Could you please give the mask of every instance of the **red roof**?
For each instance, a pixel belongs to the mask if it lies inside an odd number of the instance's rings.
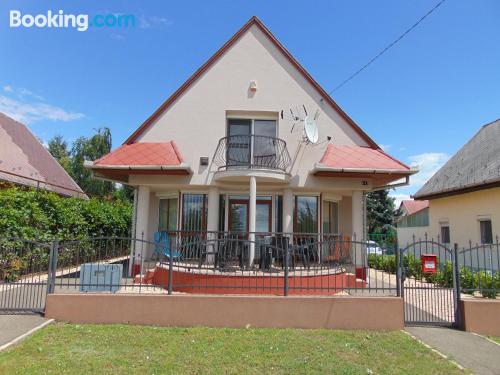
[[[208,60],[190,77],[186,80],[182,86],[178,89],[147,119],[144,122],[125,142],[125,144],[131,144],[136,141],[139,136],[143,132],[157,119],[187,90],[196,82],[198,78],[222,57],[227,50],[228,50],[254,25],[260,29],[264,34],[284,56],[314,88],[326,102],[329,105],[349,124],[354,131],[372,147],[378,148],[378,145],[348,116],[321,86],[314,79],[279,41],[262,22],[258,17],[254,16],[245,24]]]
[[[427,200],[403,200],[401,203],[400,208],[404,207],[407,213],[407,215],[411,215],[429,207],[429,201]]]
[[[180,154],[174,141],[159,143],[145,142],[122,145],[117,149],[99,159],[94,162],[94,167],[105,166],[179,166],[183,161],[182,157]]]
[[[329,144],[320,162],[324,166],[336,169],[353,169],[376,170],[387,170],[401,173],[402,172],[409,172],[410,168],[406,165],[398,161],[387,154],[380,149],[375,149],[366,147],[346,145],[339,145]]]

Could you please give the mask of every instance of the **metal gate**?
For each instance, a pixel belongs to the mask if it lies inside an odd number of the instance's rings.
[[[19,239],[0,239],[0,314],[44,313],[46,296],[49,291],[49,265],[53,261],[54,245],[53,243],[31,241]]]
[[[414,241],[399,252],[398,267],[401,295],[404,300],[404,307],[405,325],[428,325],[451,326],[457,325],[459,320],[458,301],[459,297],[458,286],[458,281],[457,248],[452,248],[448,245],[426,239],[424,240]],[[437,269],[439,273],[423,272],[423,259],[434,257],[437,261]]]

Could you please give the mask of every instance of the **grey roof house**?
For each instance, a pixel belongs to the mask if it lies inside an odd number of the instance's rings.
[[[414,196],[415,199],[429,199],[475,191],[500,186],[500,119],[485,125],[419,190]]]
[[[0,181],[4,181],[18,185],[39,188],[57,193],[64,196],[75,197],[89,199],[82,190],[25,125],[9,117],[0,112]]]

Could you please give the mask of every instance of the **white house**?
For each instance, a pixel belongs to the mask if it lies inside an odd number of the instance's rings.
[[[263,24],[258,18],[253,17],[152,114],[118,149],[88,165],[96,176],[136,187],[135,220],[134,228],[137,237],[152,238],[154,232],[174,230],[248,232],[251,239],[255,232],[338,233],[364,242],[365,232],[365,193],[404,178],[416,172],[383,151],[333,100]],[[366,265],[359,255],[355,265],[358,272]],[[309,132],[309,139],[305,133],[305,122]]]

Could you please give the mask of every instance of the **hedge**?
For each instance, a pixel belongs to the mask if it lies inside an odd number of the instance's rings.
[[[130,230],[132,213],[132,204],[126,201],[110,201],[93,198],[89,200],[84,200],[76,198],[65,198],[51,192],[31,190],[23,190],[16,188],[0,189],[0,238],[19,238],[37,241],[49,241],[55,238],[62,240],[102,236],[128,235]]]
[[[31,190],[23,190],[16,188],[0,189],[0,281],[13,281],[24,275],[35,272],[46,272],[48,265],[48,255],[47,246],[37,244],[57,239],[61,241],[98,237],[129,236],[132,212],[132,205],[126,201],[110,201],[97,199],[83,200],[76,198],[65,198],[51,192]],[[58,264],[65,265],[76,264],[73,258],[76,254],[82,258],[93,259],[98,255],[98,247],[86,241],[79,244],[78,252],[70,248],[60,248]],[[12,240],[13,238],[37,242],[33,243]],[[112,244],[114,240],[105,240]]]
[[[500,289],[500,272],[491,273],[483,271],[474,271],[467,267],[461,266],[459,269],[461,289],[466,290],[466,293],[472,294],[474,290],[480,290],[482,297],[495,298]],[[418,279],[424,279],[428,282],[444,287],[453,287],[453,268],[452,263],[448,261],[441,265],[435,274],[422,274],[421,263],[420,259],[416,258],[412,254],[403,255],[403,264],[405,271],[407,277],[414,277]],[[368,263],[369,267],[391,273],[396,273],[397,269],[395,255],[384,255],[368,254]]]

